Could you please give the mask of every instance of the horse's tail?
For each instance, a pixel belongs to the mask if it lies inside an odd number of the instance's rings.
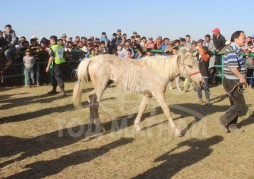
[[[87,83],[89,80],[89,76],[88,67],[92,60],[91,58],[87,58],[89,59],[84,59],[79,65],[77,71],[77,75],[78,81],[76,83],[74,87],[73,94],[73,103],[75,107],[79,107],[81,104],[81,98],[82,86],[82,82],[85,80]]]

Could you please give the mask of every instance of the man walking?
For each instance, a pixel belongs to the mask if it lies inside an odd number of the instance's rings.
[[[53,94],[51,95],[57,94],[56,89],[58,84],[61,90],[60,95],[63,96],[65,95],[64,86],[63,76],[63,72],[65,60],[63,56],[64,55],[64,51],[63,47],[57,44],[57,37],[55,36],[51,36],[50,39],[51,48],[50,46],[49,56],[50,56],[46,70],[46,72],[48,72],[50,68],[50,65],[53,64],[53,70],[52,83],[53,89],[47,94]]]
[[[237,127],[238,116],[240,111],[244,109],[246,106],[245,99],[242,93],[239,92],[237,84],[240,83],[239,85],[246,84],[245,73],[246,75],[245,62],[245,61],[243,57],[243,52],[241,47],[245,46],[245,41],[246,37],[243,31],[237,31],[232,34],[231,40],[231,44],[228,47],[225,52],[224,65],[224,78],[225,76],[223,83],[224,88],[228,94],[230,100],[231,106],[226,112],[225,114],[221,116],[220,121],[220,123],[227,132],[232,132],[234,131],[243,132],[243,130]]]

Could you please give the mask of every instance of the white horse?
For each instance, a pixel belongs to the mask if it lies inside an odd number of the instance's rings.
[[[101,55],[91,58],[83,60],[79,65],[77,73],[78,81],[74,87],[73,98],[74,106],[77,107],[81,105],[81,87],[82,81],[91,81],[93,85],[94,89],[89,96],[90,108],[89,126],[91,126],[94,121],[97,130],[104,130],[99,119],[98,109],[100,100],[104,91],[107,87],[109,82],[113,82],[118,85],[119,85],[128,90],[144,94],[139,110],[139,111],[134,123],[136,130],[141,130],[140,123],[141,117],[146,107],[148,101],[152,96],[156,98],[168,120],[173,131],[176,136],[182,136],[181,132],[176,126],[171,116],[169,108],[165,100],[164,94],[169,81],[174,79],[178,76],[181,75],[186,78],[190,78],[195,85],[200,87],[204,82],[199,70],[198,63],[191,54],[184,53],[184,49],[177,55],[166,57],[163,56],[159,57],[146,57],[140,60],[125,59],[112,55]]]

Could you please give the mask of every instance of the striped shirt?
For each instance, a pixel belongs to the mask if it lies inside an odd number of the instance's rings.
[[[238,77],[233,74],[230,69],[231,68],[237,68],[241,74],[245,77],[246,75],[245,58],[243,58],[243,52],[241,48],[236,43],[232,42],[228,47],[225,52],[224,57],[224,76],[228,79],[234,80],[238,80]]]

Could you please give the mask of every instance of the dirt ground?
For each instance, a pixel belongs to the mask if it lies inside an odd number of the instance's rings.
[[[83,107],[75,110],[72,104],[72,90],[75,83],[66,83],[67,97],[51,96],[46,94],[51,88],[47,86],[32,88],[1,89],[0,94],[0,178],[87,178],[91,179],[100,178],[209,178],[213,179],[230,178],[254,178],[254,131],[253,94],[254,90],[250,89],[245,93],[246,101],[248,108],[239,118],[240,126],[246,131],[242,133],[224,133],[218,124],[218,119],[229,107],[229,101],[221,85],[211,88],[211,106],[205,106],[197,104],[197,96],[195,92],[179,92],[175,89],[166,93],[167,102],[170,106],[174,120],[185,135],[180,138],[174,137],[162,112],[155,99],[151,100],[144,114],[142,124],[143,129],[140,133],[134,130],[133,123],[141,101],[142,95],[122,90],[121,88],[108,88],[105,92],[99,109],[101,120],[107,131],[106,133],[101,135],[88,132],[87,127],[89,111],[87,97],[92,88],[90,83],[83,85]]]

